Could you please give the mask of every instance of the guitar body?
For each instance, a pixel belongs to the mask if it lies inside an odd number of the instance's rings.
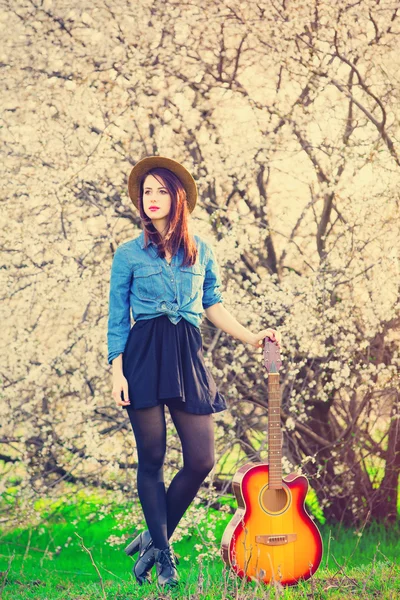
[[[288,586],[295,585],[301,580],[306,580],[314,574],[322,559],[322,540],[319,530],[304,507],[305,499],[308,488],[308,479],[302,475],[291,474],[282,478],[280,487],[273,489],[269,474],[269,464],[248,462],[237,471],[232,482],[238,508],[224,532],[221,544],[222,557],[225,563],[232,568],[240,578],[257,579],[267,584],[274,580]]]

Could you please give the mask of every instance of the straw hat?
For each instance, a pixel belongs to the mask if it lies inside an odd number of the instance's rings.
[[[148,156],[137,162],[130,172],[128,183],[129,196],[138,210],[139,195],[140,191],[139,184],[139,180],[141,176],[152,168],[157,167],[167,168],[179,177],[185,189],[189,211],[192,212],[196,204],[197,198],[197,187],[195,181],[192,176],[186,168],[178,162],[170,158],[159,156]]]

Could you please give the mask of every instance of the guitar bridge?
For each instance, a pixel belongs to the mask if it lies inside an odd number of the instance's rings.
[[[293,533],[292,534],[270,535],[257,535],[255,539],[256,539],[256,543],[275,546],[283,545],[292,542],[296,541],[297,537],[297,534]]]

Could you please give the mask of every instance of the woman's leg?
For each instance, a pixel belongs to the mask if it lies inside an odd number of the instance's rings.
[[[138,459],[137,482],[138,493],[148,528],[156,548],[164,549],[168,544],[167,527],[167,514],[166,495],[163,472],[163,467],[166,450],[166,428],[164,403],[155,407],[133,410],[128,412],[136,440]]]
[[[177,525],[194,498],[200,486],[214,466],[215,459],[214,454],[214,423],[212,414],[202,415],[190,414],[178,409],[169,407],[170,413],[182,444],[183,458],[183,466],[170,483],[167,493],[167,514],[168,538],[170,538]]]

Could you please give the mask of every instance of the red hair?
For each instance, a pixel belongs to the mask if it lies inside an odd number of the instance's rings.
[[[139,181],[139,210],[140,216],[143,226],[145,242],[145,247],[147,247],[149,240],[156,244],[159,256],[165,258],[165,250],[168,250],[174,256],[177,252],[182,245],[184,249],[184,258],[181,266],[192,266],[196,261],[198,252],[195,240],[188,230],[188,218],[189,212],[185,189],[181,181],[178,176],[167,168],[155,167],[143,174]],[[167,231],[164,239],[154,226],[150,218],[145,213],[143,207],[144,182],[148,175],[153,175],[159,183],[167,188],[171,198],[171,206],[168,218],[168,222]],[[162,178],[162,182],[157,176]]]

